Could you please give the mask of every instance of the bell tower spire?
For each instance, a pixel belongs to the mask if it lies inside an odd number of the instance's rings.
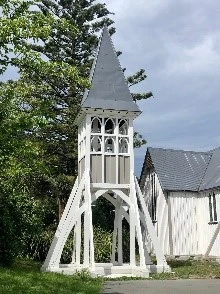
[[[82,109],[87,108],[110,110],[124,111],[135,112],[137,116],[141,111],[137,105],[132,99],[129,89],[122,70],[115,50],[111,40],[110,35],[108,31],[107,26],[105,26],[102,33],[99,44],[97,52],[90,75],[91,88],[85,92],[82,102]]]
[[[161,249],[142,194],[137,181],[134,176],[133,126],[133,119],[141,113],[137,104],[133,101],[110,36],[106,25],[102,32],[99,44],[90,75],[91,88],[85,91],[80,111],[76,119],[78,127],[78,177],[66,206],[43,267],[46,271],[73,272],[86,267],[93,275],[130,275],[147,277],[152,266],[141,229],[141,223],[148,232],[153,243],[158,261],[158,271],[170,270]],[[111,263],[105,264],[99,264],[95,263],[93,238],[92,205],[99,197],[104,197],[115,206],[115,216],[112,249],[111,254]],[[125,265],[123,261],[122,230],[122,221],[124,217],[130,225],[130,263]],[[73,250],[72,263],[68,265],[59,265],[64,245],[72,229],[74,230]],[[139,250],[140,264],[136,262],[135,240],[137,240]],[[83,261],[81,264],[81,255],[83,247]],[[81,238],[84,233],[83,244]],[[83,227],[81,222],[83,217]]]

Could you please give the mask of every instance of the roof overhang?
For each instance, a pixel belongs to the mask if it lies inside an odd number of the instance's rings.
[[[96,108],[81,108],[74,122],[74,124],[79,125],[86,115],[89,114],[95,116],[100,116],[113,117],[117,117],[117,116],[121,118],[129,118],[134,119],[142,113],[137,111],[135,112],[125,110],[121,110]]]

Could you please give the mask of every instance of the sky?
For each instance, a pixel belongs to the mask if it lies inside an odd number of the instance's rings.
[[[147,145],[135,150],[135,173],[139,175],[142,167],[147,146],[156,147],[200,151],[206,151],[220,146],[220,16],[220,0],[104,0],[99,2],[106,3],[109,10],[116,14],[111,17],[115,22],[116,33],[112,37],[115,49],[124,52],[120,57],[121,66],[126,68],[126,75],[134,74],[139,68],[144,68],[148,76],[146,80],[137,86],[130,89],[134,92],[153,92],[155,97],[139,103],[142,113],[135,121],[135,130],[142,134],[147,141]],[[6,79],[17,74],[10,68],[5,77]]]
[[[147,146],[174,149],[205,151],[220,147],[220,16],[220,0],[215,0],[107,0],[99,2],[105,3],[110,11],[116,13],[112,18],[115,22],[116,33],[112,37],[115,49],[124,52],[120,57],[121,66],[126,68],[127,76],[142,68],[146,70],[148,78],[136,87],[129,88],[133,91],[145,92],[152,91],[155,97],[139,103],[142,113],[135,121],[135,129],[142,134],[147,141],[147,145],[135,151],[135,173],[139,175],[142,167]]]

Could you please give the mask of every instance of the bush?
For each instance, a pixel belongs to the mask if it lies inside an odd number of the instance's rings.
[[[104,263],[110,262],[111,258],[112,240],[112,233],[105,230],[98,226],[99,227],[94,227],[94,233],[93,231],[94,237],[94,249],[95,261],[98,262],[106,262]]]
[[[1,190],[0,197],[0,265],[5,266],[9,265],[12,261],[13,257],[18,253],[18,249],[16,237],[17,233],[16,225],[16,211],[14,207],[8,197]]]
[[[33,198],[29,195],[24,192],[22,195],[12,189],[6,188],[2,185],[0,188],[0,256],[0,265],[9,265],[15,256],[22,256],[34,258],[39,250],[33,246],[29,246],[30,244],[29,240],[31,240],[31,245],[33,245],[33,240],[37,239],[44,230],[43,221],[43,209],[40,201]],[[45,244],[44,241],[40,243]]]

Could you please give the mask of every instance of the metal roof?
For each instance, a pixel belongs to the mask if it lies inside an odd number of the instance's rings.
[[[220,148],[219,148],[212,151],[212,156],[207,168],[203,179],[199,189],[200,191],[203,190],[211,189],[213,188],[220,187]]]
[[[84,108],[91,108],[111,110],[127,111],[136,112],[141,112],[138,106],[133,100],[126,81],[118,59],[117,55],[113,46],[109,32],[107,26],[105,26],[102,33],[99,44],[95,60],[94,61],[90,75],[91,88],[85,91],[81,106]]]
[[[145,161],[142,171],[141,178],[142,183],[145,177],[147,169],[147,158],[151,158],[150,162],[154,167],[159,179],[162,189],[168,191],[198,191],[201,183],[203,179],[213,153],[207,152],[198,152],[178,150],[155,148],[149,147],[146,154]]]

